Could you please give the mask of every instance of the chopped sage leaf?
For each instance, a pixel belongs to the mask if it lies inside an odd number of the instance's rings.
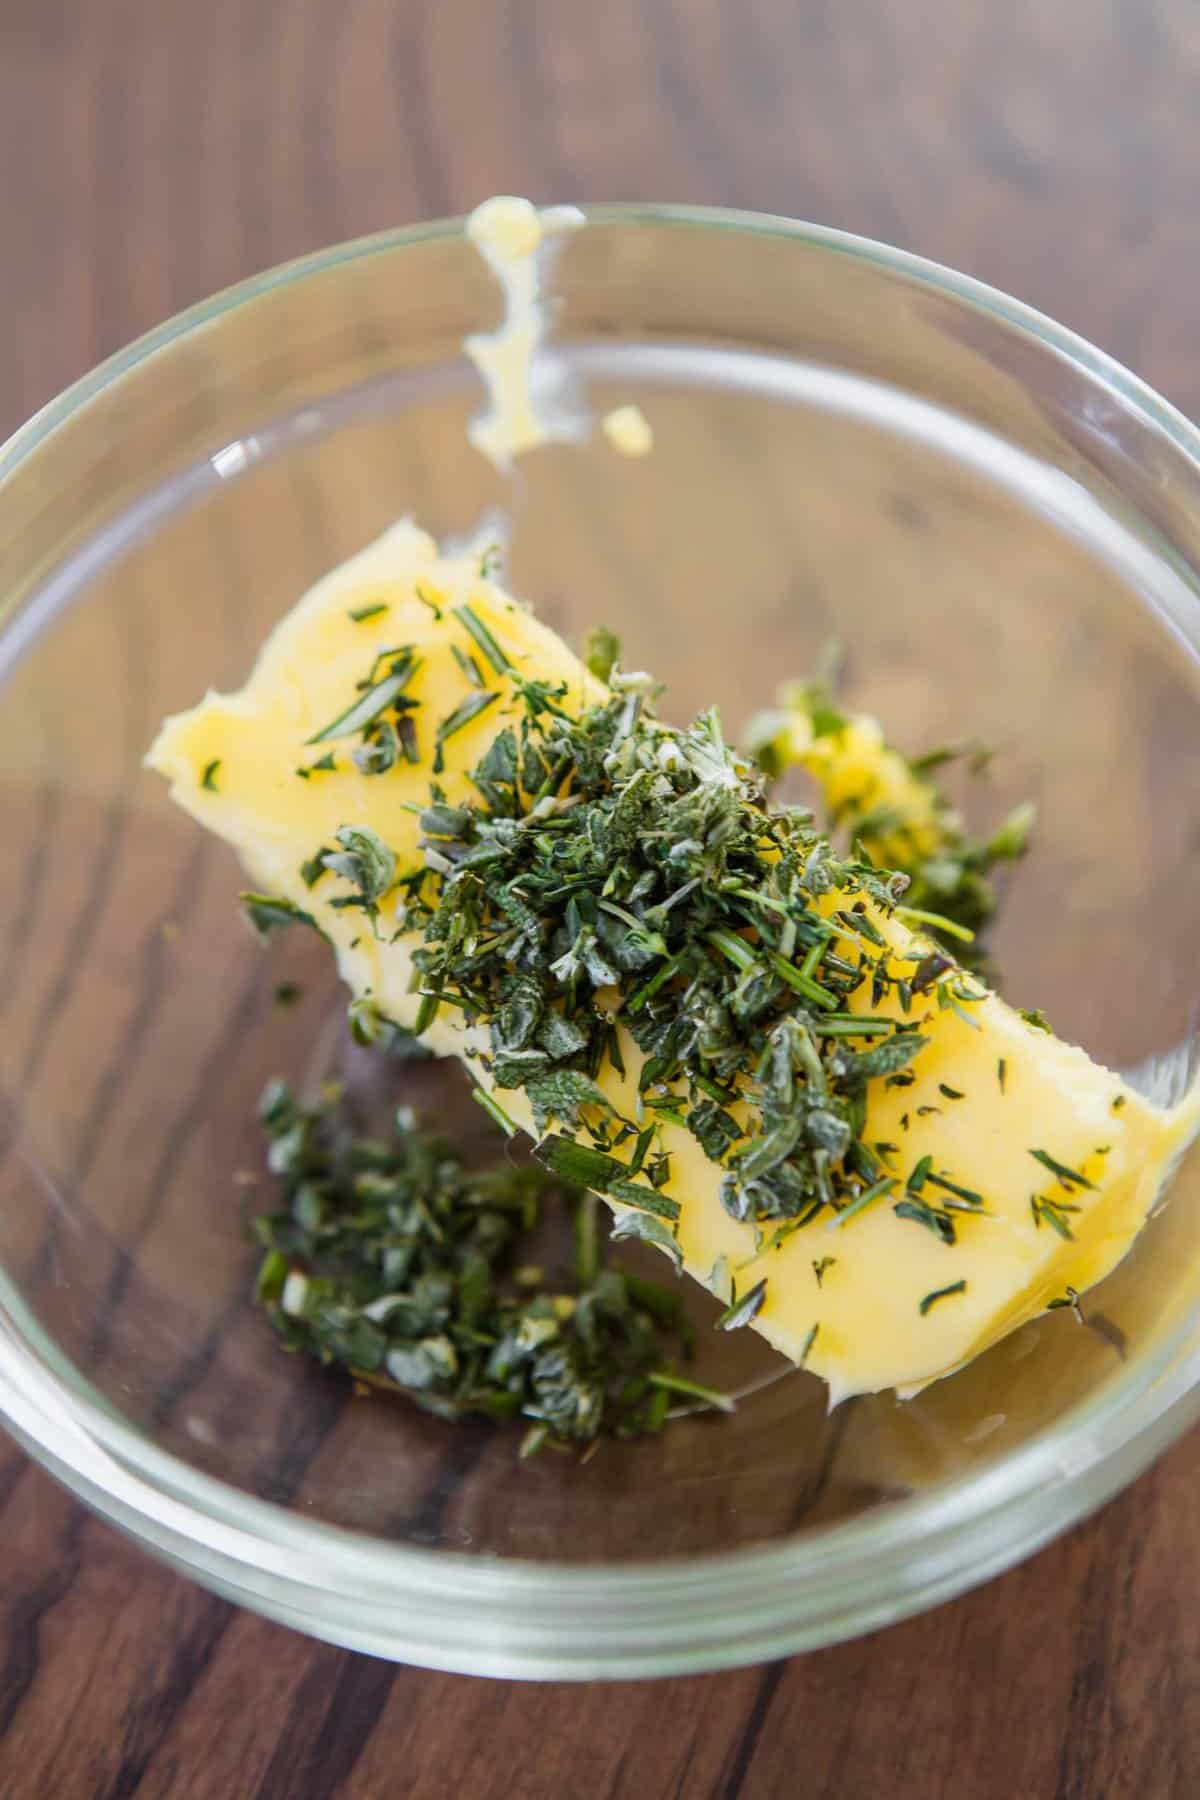
[[[286,898],[269,896],[252,892],[242,892],[240,899],[247,918],[256,931],[265,941],[279,931],[298,923],[315,926],[315,921],[311,915]]]

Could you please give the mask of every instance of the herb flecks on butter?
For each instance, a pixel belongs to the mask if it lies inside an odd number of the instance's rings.
[[[784,683],[774,709],[757,715],[747,730],[747,750],[771,780],[801,765],[816,781],[828,812],[831,832],[857,845],[876,862],[906,874],[911,883],[902,908],[905,920],[950,946],[958,960],[993,979],[995,973],[978,938],[995,916],[999,898],[991,875],[998,865],[1020,859],[1026,850],[1036,814],[1031,803],[1018,805],[987,839],[972,838],[933,778],[934,770],[963,757],[977,767],[985,760],[973,748],[943,748],[912,760],[888,743],[880,724],[870,715],[847,712],[836,703],[828,680]]]

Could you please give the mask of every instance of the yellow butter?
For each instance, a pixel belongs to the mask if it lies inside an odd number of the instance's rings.
[[[704,1283],[732,1272],[742,1293],[765,1274],[768,1289],[754,1327],[787,1356],[800,1357],[829,1383],[833,1397],[891,1387],[909,1391],[959,1366],[1071,1288],[1081,1292],[1108,1272],[1130,1246],[1195,1125],[1195,1099],[1169,1113],[1148,1103],[1081,1051],[1031,1027],[1000,999],[990,995],[959,1013],[923,1003],[911,1015],[931,1040],[913,1064],[913,1086],[871,1085],[864,1138],[897,1147],[887,1154],[902,1187],[840,1225],[825,1213],[775,1247],[726,1214],[719,1197],[721,1174],[688,1131],[664,1120],[661,1145],[672,1157],[668,1192],[681,1203],[679,1241],[687,1271]],[[410,940],[378,941],[360,912],[332,908],[338,881],[307,889],[299,868],[344,825],[370,827],[410,866],[419,855],[413,803],[428,798],[435,725],[471,691],[452,651],[475,649],[452,609],[468,601],[522,674],[568,683],[567,705],[581,709],[606,693],[559,638],[480,573],[476,557],[444,558],[428,535],[404,522],[317,584],[271,634],[244,689],[230,697],[215,695],[166,722],[147,760],[170,781],[174,799],[236,849],[256,886],[311,911],[334,946],[343,979],[402,1025],[415,1022]],[[410,685],[422,762],[364,778],[337,744],[335,771],[296,775],[330,747],[306,748],[307,740],[345,709],[378,651],[414,645],[422,664]],[[934,1173],[984,1197],[988,1216],[957,1215],[954,1245],[892,1210],[911,1168],[927,1154]],[[489,671],[503,698],[446,742],[442,785],[451,804],[473,795],[467,773],[517,708],[510,689]],[[471,1060],[483,1045],[444,1008],[427,1035],[434,1050]],[[623,1079],[607,1068],[600,1083],[624,1114],[635,1114],[640,1053],[626,1036]],[[1067,1214],[1073,1240],[1035,1219],[1031,1201],[1038,1194],[1078,1209]],[[1030,1154],[1038,1147],[1094,1184],[1091,1190],[1065,1186]],[[898,923],[874,915],[898,957],[916,955],[915,941]],[[504,1109],[529,1130],[531,1113],[520,1092],[503,1091]],[[876,1011],[891,1014],[899,1004],[891,989]],[[926,1199],[941,1204],[951,1191],[927,1188]],[[215,792],[203,786],[204,771],[215,763]],[[385,608],[359,622],[350,613]]]

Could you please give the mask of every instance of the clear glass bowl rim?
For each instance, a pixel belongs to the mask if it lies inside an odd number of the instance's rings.
[[[696,1558],[579,1566],[403,1547],[302,1517],[192,1469],[119,1420],[42,1332],[7,1278],[0,1275],[0,1416],[20,1442],[91,1508],[206,1586],[315,1636],[392,1658],[466,1673],[536,1679],[612,1678],[694,1672],[763,1661],[845,1639],[934,1605],[1003,1570],[1082,1518],[1130,1481],[1200,1415],[1200,1320],[1187,1315],[1155,1350],[1055,1426],[985,1471],[867,1517],[775,1544]],[[1076,334],[988,285],[902,250],[823,226],[740,210],[660,205],[585,206],[587,227],[672,228],[787,239],[832,257],[855,259],[998,322],[1060,357],[1157,432],[1200,471],[1200,431],[1141,380]],[[462,234],[463,220],[450,218],[352,240],[270,269],[187,309],[113,355],[39,411],[0,448],[0,519],[7,482],[56,434],[79,422],[92,402],[178,342],[271,291],[363,259]],[[1187,634],[1200,650],[1199,607]]]

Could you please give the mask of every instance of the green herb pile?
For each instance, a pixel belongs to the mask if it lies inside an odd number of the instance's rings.
[[[612,671],[613,697],[576,718],[564,708],[565,690],[508,672],[521,716],[501,730],[471,775],[477,798],[452,806],[436,783],[420,816],[424,864],[399,876],[398,930],[422,939],[414,955],[422,992],[418,1033],[446,1006],[487,1025],[490,1043],[482,1061],[502,1118],[504,1090],[524,1090],[542,1138],[537,1154],[555,1173],[638,1208],[619,1227],[671,1249],[679,1204],[662,1192],[671,1172],[654,1127],[665,1118],[686,1129],[725,1171],[721,1200],[739,1221],[805,1223],[824,1207],[836,1213],[886,1176],[863,1135],[868,1080],[900,1079],[925,1042],[913,1023],[870,1010],[893,994],[906,1015],[929,1003],[963,1008],[982,995],[940,951],[904,956],[889,949],[875,919],[896,906],[908,878],[835,853],[806,810],[768,807],[761,775],[725,744],[715,710],[680,731],[654,716],[650,678]],[[607,1065],[624,1075],[618,1022],[643,1052],[635,1119],[619,1115],[596,1081]]]
[[[251,1227],[265,1251],[258,1278],[258,1294],[285,1345],[349,1369],[359,1379],[401,1391],[444,1419],[471,1413],[529,1421],[522,1451],[659,1431],[672,1404],[729,1409],[731,1401],[675,1372],[672,1357],[692,1351],[679,1300],[664,1288],[603,1264],[595,1199],[531,1167],[515,1168],[501,1157],[483,1171],[472,1171],[403,1109],[386,1141],[355,1131],[335,1091],[316,1108],[302,1107],[283,1081],[273,1081],[259,1107],[268,1142],[268,1166],[281,1182],[278,1208]],[[555,1207],[567,1210],[574,1224],[575,1268],[558,1286],[523,1261],[542,1214]]]

